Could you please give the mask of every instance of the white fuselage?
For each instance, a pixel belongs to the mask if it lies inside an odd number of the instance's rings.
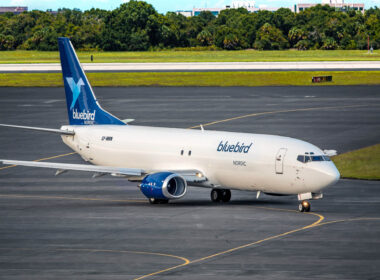
[[[63,141],[86,160],[96,165],[132,168],[138,168],[150,171],[187,170],[199,170],[209,179],[200,186],[265,192],[279,194],[298,194],[310,192],[315,193],[339,180],[339,173],[332,161],[310,162],[305,163],[297,161],[297,156],[312,152],[316,155],[323,155],[322,151],[315,146],[306,142],[292,138],[269,135],[254,134],[167,128],[125,125],[98,125],[96,126],[65,126],[61,129],[75,130],[75,136],[62,135]]]

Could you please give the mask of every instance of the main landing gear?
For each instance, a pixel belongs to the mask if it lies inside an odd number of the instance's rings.
[[[150,198],[148,199],[150,204],[166,204],[170,201],[167,199],[162,199]]]
[[[231,191],[228,189],[213,189],[211,192],[210,196],[212,201],[215,202],[229,202],[231,198]]]
[[[303,200],[299,205],[299,211],[302,212],[310,212],[311,208],[310,202],[306,201],[308,200]]]

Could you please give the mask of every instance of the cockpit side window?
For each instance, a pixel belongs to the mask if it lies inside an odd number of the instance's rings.
[[[301,155],[300,154],[297,158],[297,160],[303,163],[305,162],[305,156]]]
[[[324,160],[327,161],[331,161],[331,159],[327,156],[323,156]]]

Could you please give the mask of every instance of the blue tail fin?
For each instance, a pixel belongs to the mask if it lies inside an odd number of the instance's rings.
[[[77,57],[69,38],[58,38],[59,49],[62,69],[64,85],[65,89],[69,121],[71,125],[123,125],[126,124],[103,109],[101,107],[98,103],[90,85]]]

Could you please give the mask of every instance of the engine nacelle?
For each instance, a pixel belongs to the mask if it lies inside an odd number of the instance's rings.
[[[148,198],[161,199],[178,199],[184,196],[186,192],[187,188],[187,184],[184,178],[177,174],[170,172],[157,172],[159,173],[148,174],[143,180],[140,185],[141,192]]]

